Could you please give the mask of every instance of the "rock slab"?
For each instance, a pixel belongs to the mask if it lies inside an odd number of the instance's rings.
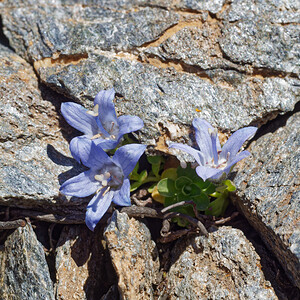
[[[104,234],[112,261],[114,267],[118,277],[118,286],[122,299],[154,299],[154,293],[153,286],[156,282],[156,278],[159,271],[159,263],[158,252],[155,243],[151,240],[151,236],[149,230],[146,225],[132,218],[130,220],[126,213],[121,213],[115,211],[108,226],[105,231]]]
[[[276,256],[280,263],[294,283],[300,288],[300,193],[299,189],[300,177],[300,113],[298,112],[291,116],[287,121],[286,125],[278,129],[273,133],[269,133],[261,137],[256,141],[252,143],[249,149],[253,157],[240,162],[233,171],[237,172],[234,181],[238,189],[234,201],[253,227],[257,230],[268,247]]]
[[[23,300],[37,299],[54,300],[54,290],[44,252],[43,247],[37,238],[30,224],[27,224],[25,227],[16,229],[7,239],[4,245],[4,249],[0,251],[0,299]]]
[[[172,264],[167,276],[166,283],[166,289],[162,293],[172,300],[179,299],[242,299],[257,299],[261,300],[278,299],[273,289],[268,281],[267,282],[261,269],[259,257],[251,243],[247,240],[241,231],[233,228],[223,226],[216,231],[210,233],[208,238],[201,236],[179,240],[175,246],[171,253]]]

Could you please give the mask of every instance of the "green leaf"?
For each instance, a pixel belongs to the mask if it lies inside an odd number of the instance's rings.
[[[130,192],[134,191],[142,185],[142,183],[137,181],[135,181],[135,182],[131,184],[130,191]]]
[[[226,180],[222,182],[229,188],[226,189],[230,192],[232,192],[236,190],[236,187],[234,183],[230,180]]]
[[[196,172],[195,169],[192,169],[189,164],[186,168],[182,168],[180,165],[177,170],[178,177],[184,176],[187,177],[193,181],[193,182],[198,180],[199,178],[199,177]]]
[[[180,176],[182,177],[177,178],[175,182],[175,185],[176,189],[181,190],[182,190],[183,187],[192,183],[192,180],[189,178],[185,176]]]
[[[152,193],[154,189],[157,184],[156,181],[155,183],[151,185],[148,189],[148,192],[151,193]]]
[[[148,175],[147,170],[143,170],[139,175],[137,181],[141,183],[143,183],[146,179]]]
[[[229,203],[228,194],[227,190],[226,192],[222,194],[215,200],[211,202],[205,212],[206,215],[212,215],[217,217],[223,215]]]
[[[154,176],[159,177],[160,166],[162,161],[162,157],[160,156],[147,156],[147,159],[148,161],[151,165],[152,171],[154,175]]]
[[[176,193],[175,184],[174,180],[167,178],[163,178],[165,179],[160,180],[157,185],[158,191],[162,196],[167,197],[171,197],[175,195]]]
[[[209,195],[215,192],[216,191],[216,187],[213,183],[206,181],[206,182],[210,183],[206,186],[207,187],[202,190],[205,194]]]
[[[164,170],[161,175],[161,179],[165,178],[169,178],[175,180],[176,180],[177,176],[177,168],[169,168],[165,170]]]
[[[204,211],[209,207],[210,201],[209,197],[204,193],[202,193],[198,195],[191,198],[192,201],[196,204],[197,208],[197,210],[202,211]]]
[[[139,166],[139,162],[137,162],[137,163],[133,170],[130,174],[130,180],[138,180],[139,176],[138,172]]]

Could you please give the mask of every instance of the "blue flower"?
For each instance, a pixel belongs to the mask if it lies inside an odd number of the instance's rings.
[[[62,103],[61,108],[62,114],[68,123],[85,135],[73,138],[70,143],[70,150],[74,158],[80,163],[79,156],[84,151],[89,151],[87,147],[86,138],[90,141],[89,146],[90,148],[92,139],[96,144],[101,146],[105,150],[114,149],[120,141],[123,135],[140,129],[144,126],[143,121],[138,117],[125,115],[118,117],[116,115],[115,108],[113,102],[115,92],[113,88],[109,90],[103,90],[97,94],[94,100],[94,107],[92,111],[87,110],[81,105],[71,102]]]
[[[193,124],[195,131],[195,136],[199,149],[199,151],[187,145],[176,143],[171,144],[169,148],[176,148],[186,152],[194,157],[198,165],[196,168],[197,173],[204,181],[209,178],[216,180],[220,178],[224,173],[228,174],[233,165],[251,154],[247,151],[243,151],[239,153],[238,152],[245,141],[255,135],[257,128],[255,127],[247,127],[237,130],[234,134],[233,133],[221,149],[220,141],[219,141],[217,129],[213,128],[208,122],[199,118],[193,119]]]
[[[85,152],[79,153],[79,158],[85,166],[91,168],[68,180],[62,184],[60,191],[64,194],[69,196],[86,197],[95,194],[87,206],[86,219],[86,223],[89,229],[94,230],[96,225],[107,210],[113,201],[116,205],[125,206],[131,206],[130,195],[130,185],[129,176],[146,147],[145,145],[137,144],[128,144],[117,149],[113,157],[109,157],[101,147],[92,142],[89,154]],[[87,141],[83,141],[83,144],[89,145]]]

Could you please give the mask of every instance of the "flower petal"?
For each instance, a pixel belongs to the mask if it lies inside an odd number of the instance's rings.
[[[175,148],[183,151],[189,154],[194,157],[196,161],[199,165],[203,165],[204,164],[204,160],[203,156],[201,152],[187,145],[186,145],[179,143],[173,143],[168,147],[171,148]]]
[[[132,171],[137,163],[140,157],[144,152],[146,148],[146,146],[141,144],[128,144],[117,149],[112,159],[115,163],[122,167],[124,175],[125,178],[129,176],[129,175]]]
[[[104,150],[108,150],[116,148],[119,142],[118,140],[109,139],[105,139],[100,138],[93,140],[93,142]]]
[[[84,164],[82,165],[86,165],[86,161],[88,160],[90,153],[92,141],[86,136],[84,135],[85,136],[81,136],[73,138],[70,143],[70,150],[72,155],[78,162]]]
[[[94,231],[95,228],[97,224],[102,217],[105,213],[111,204],[112,199],[114,195],[114,191],[108,191],[103,197],[103,192],[101,192],[95,195],[89,203],[87,207],[86,215],[85,220],[87,226],[90,230]]]
[[[220,159],[226,159],[227,157],[227,153],[229,152],[230,153],[230,157],[234,158],[235,156],[238,152],[245,141],[255,135],[257,129],[258,128],[250,126],[252,127],[246,127],[238,130],[229,137],[229,138],[223,147],[220,155]]]
[[[95,117],[92,116],[88,114],[86,109],[82,106],[76,103],[70,102],[66,102],[61,104],[61,112],[68,124],[86,135],[91,136],[95,135],[98,131],[98,128]]]
[[[80,173],[79,175],[78,175],[66,181],[61,185],[60,190],[63,194],[70,196],[83,197],[89,196],[97,191],[97,190],[99,186],[99,182],[95,181],[93,178],[93,172],[92,173],[91,170]]]
[[[196,171],[199,177],[200,177],[205,181],[210,178],[215,177],[219,178],[222,174],[223,172],[224,171],[219,169],[207,167],[202,166],[198,166],[197,168],[196,166]]]
[[[113,163],[112,159],[108,156],[106,152],[102,149],[100,145],[96,145],[95,142],[92,141],[89,155],[87,159],[85,159],[84,165],[92,169],[96,169],[99,170],[104,164],[108,164]]]
[[[119,132],[119,136],[123,136],[124,134],[136,131],[142,128],[144,125],[143,121],[138,117],[136,116],[123,115],[118,118]]]
[[[116,205],[123,206],[129,206],[131,205],[130,194],[130,182],[128,178],[127,178],[125,179],[124,179],[122,187],[121,186],[120,190],[116,191],[114,195],[113,201]]]
[[[112,123],[117,124],[117,118],[113,101],[115,94],[115,92],[113,88],[112,89],[100,91],[96,96],[94,100],[94,105],[98,104],[99,108],[98,109],[99,119],[100,119],[103,126],[106,131],[109,131],[107,127],[107,126],[111,126]]]
[[[195,138],[200,150],[203,154],[205,158],[205,162],[208,162],[212,160],[213,156],[213,152],[211,134],[209,133],[209,129],[213,131],[215,130],[208,122],[203,119],[199,118],[195,118],[193,121],[193,126],[195,130]],[[221,146],[218,137],[216,137],[216,147],[218,151],[221,150]]]
[[[242,151],[242,152],[236,155],[233,160],[230,160],[227,165],[223,170],[223,173],[224,171],[227,175],[229,173],[233,165],[234,165],[239,161],[249,156],[250,154],[250,152],[246,151]]]

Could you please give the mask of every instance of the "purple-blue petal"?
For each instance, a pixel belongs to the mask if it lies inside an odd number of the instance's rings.
[[[198,166],[197,168],[196,166],[196,171],[199,177],[200,177],[205,181],[210,178],[215,177],[219,178],[222,174],[223,172],[224,171],[219,169],[207,167],[202,166]]]
[[[96,145],[100,146],[103,150],[108,150],[116,148],[119,142],[119,140],[107,139],[97,138],[99,139],[94,139],[93,141]]]
[[[226,167],[224,168],[223,173],[224,171],[227,175],[230,171],[232,166],[236,164],[239,161],[249,156],[250,154],[250,152],[249,152],[245,150],[246,151],[243,151],[230,159],[229,160],[229,161]]]
[[[73,138],[70,143],[70,150],[72,155],[78,162],[84,164],[82,165],[86,165],[86,161],[88,160],[90,153],[92,141],[84,135],[85,136],[81,136]]]
[[[129,175],[132,171],[137,163],[140,157],[144,152],[146,148],[146,146],[141,144],[129,144],[118,148],[113,157],[112,160],[122,168],[124,175],[125,178],[129,176]]]
[[[124,179],[122,187],[117,192],[116,190],[114,196],[113,201],[116,205],[123,206],[129,206],[131,205],[130,194],[130,182],[128,178]]]
[[[99,117],[100,120],[103,126],[106,131],[110,131],[109,130],[108,126],[111,126],[112,123],[117,124],[117,118],[113,101],[115,94],[115,92],[113,88],[112,89],[100,91],[96,96],[94,100],[94,105],[99,105],[98,111]]]
[[[66,102],[61,104],[61,112],[68,124],[86,135],[91,136],[92,136],[98,132],[98,128],[95,117],[92,116],[88,114],[86,109],[82,106],[76,103],[70,102]]]
[[[136,131],[142,128],[144,125],[143,121],[138,117],[137,116],[133,116],[123,115],[118,118],[119,132],[119,136],[123,136],[124,134]]]
[[[189,154],[194,157],[194,158],[199,165],[203,165],[204,164],[204,160],[202,155],[201,152],[187,145],[179,143],[173,143],[168,147],[171,148],[175,148],[183,151]]]
[[[94,170],[98,170],[102,168],[103,165],[113,163],[112,160],[107,154],[101,147],[100,145],[96,145],[95,142],[92,142],[91,145],[90,153],[88,157],[85,161],[85,165],[90,168]]]
[[[209,129],[213,130],[214,129],[208,122],[204,120],[199,118],[195,118],[193,121],[193,126],[195,130],[195,138],[200,150],[204,156],[205,162],[207,162],[211,161],[213,157],[212,144],[211,136],[209,132]]]
[[[235,156],[238,152],[246,140],[254,136],[258,128],[254,127],[246,127],[236,131],[236,132],[231,135],[223,147],[220,155],[220,159],[227,159],[227,155],[228,151],[230,153],[230,157],[235,157]]]
[[[93,172],[89,171],[83,172],[76,176],[71,178],[63,183],[60,188],[60,191],[64,194],[69,196],[84,197],[89,196],[96,192],[99,186],[99,182],[95,181],[93,177]]]
[[[89,203],[87,207],[86,215],[85,220],[87,226],[90,230],[94,231],[95,228],[97,224],[108,209],[111,204],[113,196],[114,196],[114,191],[108,191],[103,197],[103,192],[101,192],[95,195]]]

